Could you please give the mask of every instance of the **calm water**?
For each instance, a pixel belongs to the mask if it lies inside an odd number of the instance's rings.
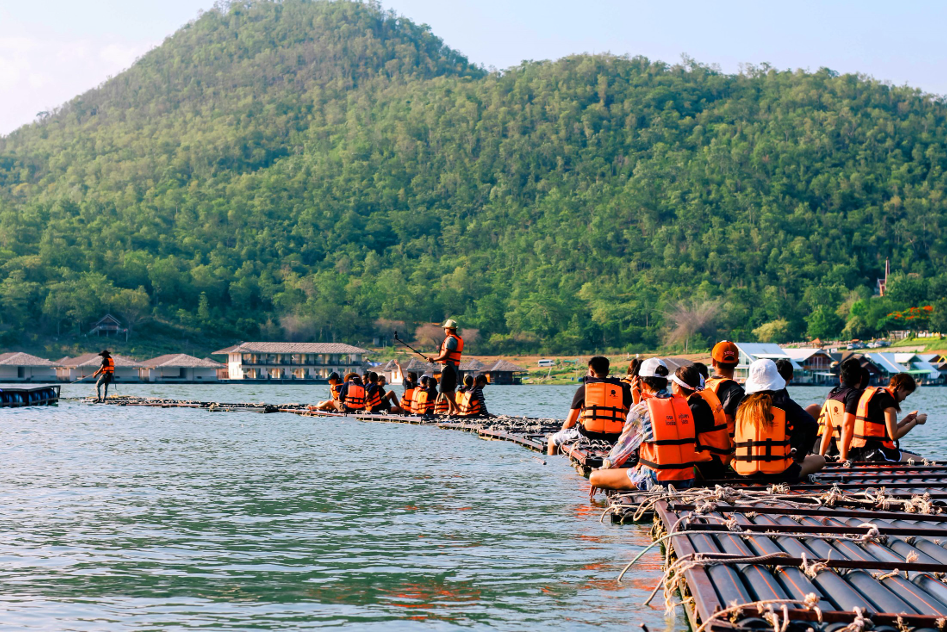
[[[0,492],[6,500],[0,508],[0,622],[16,629],[298,629],[352,624],[360,629],[436,629],[460,627],[534,630],[543,624],[563,628],[633,628],[645,621],[654,631],[687,627],[682,617],[665,622],[660,597],[654,608],[639,605],[661,574],[655,552],[621,585],[614,580],[621,567],[650,541],[645,527],[599,524],[602,507],[587,500],[587,483],[559,456],[544,463],[533,453],[508,443],[483,441],[469,434],[426,427],[305,418],[285,414],[213,413],[183,409],[120,408],[64,402],[55,408],[0,410]],[[121,392],[227,401],[308,402],[327,397],[327,387],[159,386],[119,386]],[[574,387],[488,387],[488,404],[493,412],[563,417]],[[941,423],[947,409],[947,389],[927,388],[908,400],[909,405],[933,413],[931,421],[905,443],[932,457],[947,458]],[[800,404],[817,400],[826,388],[794,390]],[[63,396],[86,395],[89,386],[68,386]]]

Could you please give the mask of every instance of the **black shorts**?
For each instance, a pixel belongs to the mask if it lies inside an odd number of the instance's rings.
[[[759,474],[748,476],[740,476],[743,480],[769,483],[779,483],[794,484],[798,483],[801,477],[801,465],[794,461],[784,472],[777,474]]]
[[[439,392],[442,393],[455,391],[457,387],[458,376],[456,368],[452,364],[447,364],[442,371],[439,386]]]
[[[902,455],[900,450],[896,448],[888,448],[875,441],[867,441],[865,446],[860,448],[852,448],[849,455],[849,459],[853,461],[894,462],[900,462]]]

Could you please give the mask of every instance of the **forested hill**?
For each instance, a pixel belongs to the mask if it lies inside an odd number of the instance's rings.
[[[366,3],[289,0],[230,3],[202,15],[124,73],[0,140],[0,342],[27,345],[33,336],[80,331],[108,310],[142,330],[156,321],[192,332],[242,339],[269,337],[367,341],[397,320],[407,328],[451,316],[480,331],[476,352],[537,348],[560,352],[656,347],[675,326],[709,339],[715,328],[740,339],[872,334],[892,325],[887,313],[947,297],[944,170],[947,165],[947,108],[940,99],[859,76],[756,69],[730,76],[693,62],[673,66],[640,58],[581,55],[491,72],[478,68],[423,27]],[[869,299],[888,256],[896,273],[887,299]]]

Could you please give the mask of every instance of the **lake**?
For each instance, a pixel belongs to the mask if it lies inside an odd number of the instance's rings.
[[[682,615],[666,623],[660,596],[650,608],[640,604],[661,576],[659,554],[653,550],[620,585],[614,580],[622,567],[650,542],[646,526],[601,524],[602,496],[590,504],[587,483],[563,457],[546,458],[509,443],[484,441],[471,434],[420,426],[299,417],[291,414],[215,413],[186,409],[98,406],[66,400],[56,407],[0,410],[0,492],[6,500],[0,508],[1,621],[12,628],[41,630],[306,629],[350,624],[360,629],[443,629],[460,627],[531,631],[540,627],[628,629],[645,622],[652,631],[687,627]],[[311,402],[329,397],[327,386],[121,385],[119,393],[220,401]],[[496,386],[485,390],[492,413],[563,418],[574,386]],[[904,445],[932,458],[947,459],[941,424],[947,409],[947,389],[926,387],[907,400],[905,409],[930,412],[931,420],[906,438]],[[790,389],[802,405],[822,399],[826,387]],[[63,397],[88,395],[89,385],[66,385]]]

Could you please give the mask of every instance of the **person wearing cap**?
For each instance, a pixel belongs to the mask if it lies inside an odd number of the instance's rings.
[[[591,496],[597,489],[648,490],[657,485],[672,485],[680,490],[692,487],[694,480],[694,465],[700,457],[697,452],[695,422],[687,401],[668,392],[668,367],[660,358],[648,358],[639,367],[639,378],[642,389],[642,401],[630,410],[620,437],[603,462],[602,468],[590,474]],[[621,467],[637,454],[639,463],[633,468]]]
[[[340,409],[338,408],[339,396],[339,390],[342,384],[341,376],[336,372],[332,372],[328,378],[331,398],[328,400],[322,401],[313,406],[309,406],[309,410],[320,411],[329,411],[336,412]]]
[[[632,397],[629,385],[617,379],[609,378],[610,362],[605,356],[595,356],[588,361],[588,373],[574,395],[569,413],[560,431],[550,436],[548,440],[548,454],[555,455],[559,446],[577,441],[584,437],[593,440],[601,440],[612,443],[620,436],[628,410],[632,404]]]
[[[701,477],[706,480],[721,479],[728,475],[733,452],[733,446],[722,404],[713,392],[704,387],[704,378],[696,365],[680,367],[670,378],[672,394],[683,398],[687,401],[694,419],[699,458],[695,466]]]
[[[742,477],[758,481],[794,483],[825,466],[825,458],[816,454],[809,454],[814,444],[818,426],[813,417],[789,397],[785,390],[786,382],[779,372],[775,363],[769,359],[760,359],[750,365],[745,386],[746,395],[737,412],[734,441],[735,453],[732,468]]]
[[[448,318],[443,324],[445,339],[441,345],[438,356],[427,358],[430,363],[443,363],[444,367],[441,373],[439,401],[445,399],[447,404],[447,416],[455,416],[458,411],[455,394],[457,386],[460,365],[464,344],[462,339],[457,333],[457,321]]]
[[[96,383],[97,401],[102,403],[107,399],[109,386],[112,382],[114,378],[115,363],[108,350],[103,350],[98,355],[102,357],[102,365],[93,373],[92,378],[99,376]],[[99,389],[104,385],[104,398]]]
[[[728,422],[730,435],[734,436],[734,425],[736,412],[745,394],[744,388],[734,379],[734,373],[739,361],[739,350],[734,342],[726,341],[717,342],[712,351],[712,359],[713,375],[706,382],[706,387],[714,392],[722,404]]]

